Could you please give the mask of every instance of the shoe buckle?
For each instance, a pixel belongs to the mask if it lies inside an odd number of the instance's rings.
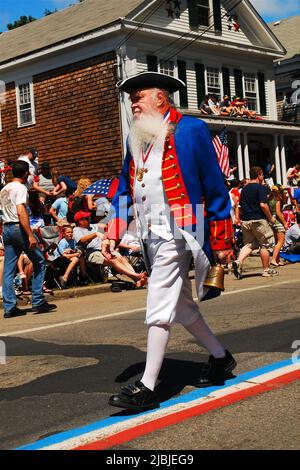
[[[136,395],[136,394],[141,392],[141,389],[136,386],[137,385],[130,384],[129,385],[122,387],[121,388],[122,392],[127,395],[131,396]]]

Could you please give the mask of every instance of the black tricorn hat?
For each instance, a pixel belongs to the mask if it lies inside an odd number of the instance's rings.
[[[130,93],[135,90],[139,90],[153,88],[165,89],[170,93],[186,88],[186,84],[181,80],[168,75],[163,74],[156,72],[143,72],[133,76],[117,83],[118,90],[123,92]]]

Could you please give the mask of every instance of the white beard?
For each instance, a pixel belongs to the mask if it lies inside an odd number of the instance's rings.
[[[166,137],[167,133],[168,125],[164,122],[163,117],[160,113],[154,113],[152,114],[146,114],[142,115],[139,119],[133,119],[130,129],[128,142],[130,151],[135,163],[136,168],[140,167],[142,162],[142,154],[141,150],[147,145],[155,143],[163,143]]]

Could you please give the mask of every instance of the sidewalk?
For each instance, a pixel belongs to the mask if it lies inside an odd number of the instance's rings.
[[[53,296],[46,294],[47,300],[52,301],[71,298],[76,298],[86,296],[111,292],[111,282],[91,285],[83,287],[75,287],[63,290],[57,289],[53,290]],[[243,274],[246,279],[248,274],[258,274],[262,272],[262,268],[261,263],[260,256],[255,254],[247,258],[247,259],[243,266]],[[225,276],[225,286],[232,287],[232,281],[236,280],[233,273],[229,273],[229,274]],[[22,306],[26,306],[30,303],[31,297],[27,296],[28,297],[22,296],[24,297],[18,299],[18,305]],[[190,273],[190,278],[193,279],[194,277],[194,273],[192,270]],[[120,278],[129,281],[125,277],[119,276]],[[240,288],[240,283],[233,287]],[[2,308],[2,301],[0,301],[0,308]]]

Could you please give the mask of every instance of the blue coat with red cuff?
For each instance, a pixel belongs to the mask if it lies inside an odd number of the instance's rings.
[[[225,250],[231,248],[232,234],[232,226],[230,214],[231,206],[230,198],[224,182],[210,134],[206,123],[195,118],[183,116],[171,107],[169,125],[175,129],[166,139],[162,161],[162,178],[168,201],[178,227],[189,232],[196,232],[196,224],[204,224],[204,240],[203,249],[208,258],[212,261],[212,250]],[[106,237],[111,239],[120,240],[125,232],[130,221],[130,208],[133,204],[134,198],[134,182],[136,170],[132,156],[128,149],[121,174],[117,193],[112,203],[114,209],[111,216]],[[200,203],[205,205],[204,220],[197,220],[196,208]]]

